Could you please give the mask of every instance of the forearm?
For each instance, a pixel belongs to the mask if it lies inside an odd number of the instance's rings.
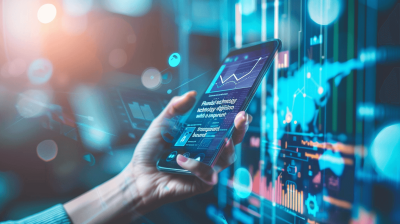
[[[112,221],[118,220],[118,223],[124,221],[128,222],[140,215],[141,198],[137,191],[135,183],[135,178],[130,170],[126,169],[113,178],[97,187],[74,199],[65,204],[64,207],[73,223],[108,223]]]

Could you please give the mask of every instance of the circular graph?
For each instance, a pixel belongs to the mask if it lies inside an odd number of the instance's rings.
[[[155,68],[147,68],[143,73],[141,77],[142,84],[147,88],[152,90],[156,89],[161,85],[162,81],[161,73]]]

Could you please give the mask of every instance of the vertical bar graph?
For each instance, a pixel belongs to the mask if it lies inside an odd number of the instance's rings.
[[[152,111],[151,107],[147,104],[145,104],[142,106],[137,102],[133,102],[129,104],[128,104],[130,111],[133,117],[134,118],[144,120],[152,121],[155,117],[153,112]]]
[[[139,104],[137,102],[133,102],[130,104],[128,104],[132,114],[134,118],[141,119],[145,119],[140,108]]]
[[[267,177],[261,177],[260,172],[258,170],[254,176],[253,183],[253,187],[252,192],[262,197],[267,200],[272,201],[273,197],[275,199],[275,203],[283,206],[296,212],[303,214],[303,203],[304,205],[303,196],[303,191],[298,191],[295,183],[290,181],[286,182],[286,184],[282,184],[282,178],[280,174],[275,181],[275,187],[273,187],[272,182],[267,183]]]

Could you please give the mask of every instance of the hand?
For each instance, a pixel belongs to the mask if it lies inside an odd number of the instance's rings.
[[[169,119],[175,116],[183,114],[190,110],[194,106],[196,93],[193,91],[179,97],[174,97],[165,109],[152,123],[137,145],[131,163],[124,172],[126,172],[133,177],[136,190],[141,198],[141,204],[138,208],[140,213],[143,214],[164,204],[184,199],[211,190],[218,180],[218,173],[232,164],[236,159],[234,146],[242,141],[249,124],[252,120],[252,116],[243,111],[238,113],[235,119],[235,130],[231,139],[227,139],[227,143],[224,148],[216,164],[213,168],[205,164],[181,155],[177,155],[177,163],[183,168],[191,172],[195,176],[188,176],[157,171],[156,163],[163,151],[168,148],[168,143],[162,138],[161,133],[165,118]]]

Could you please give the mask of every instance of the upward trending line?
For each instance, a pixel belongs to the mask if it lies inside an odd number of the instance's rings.
[[[256,63],[251,70],[252,71],[250,71],[246,74],[240,78],[238,79],[235,74],[233,74],[230,76],[224,81],[222,78],[222,76],[220,76],[221,82],[223,84],[232,77],[233,77],[237,80],[235,81],[238,81],[243,78],[250,74],[256,66],[258,63],[262,58],[261,56]]]

